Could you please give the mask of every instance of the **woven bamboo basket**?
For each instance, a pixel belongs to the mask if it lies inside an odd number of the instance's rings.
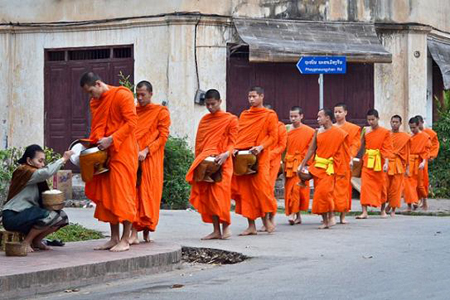
[[[64,195],[61,191],[57,190],[52,190],[50,191],[46,191],[42,193],[42,199],[44,208],[48,209],[49,210],[53,210],[57,211],[63,209],[64,207]]]
[[[6,256],[27,256],[28,252],[27,253],[27,248],[24,244],[17,242],[7,242],[5,246],[5,252]]]
[[[0,229],[0,251],[5,251],[5,246],[7,242],[21,242],[24,240],[24,236],[23,234],[18,232],[14,232],[6,231],[5,229],[1,228]]]

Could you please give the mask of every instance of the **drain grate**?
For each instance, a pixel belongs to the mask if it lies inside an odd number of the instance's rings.
[[[206,248],[182,247],[182,261],[190,263],[215,264],[220,264],[218,265],[227,264],[234,264],[242,262],[250,257],[244,255],[240,253],[222,250],[218,249]]]

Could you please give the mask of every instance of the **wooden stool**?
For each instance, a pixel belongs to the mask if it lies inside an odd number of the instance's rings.
[[[8,231],[3,228],[0,227],[0,251],[5,251],[5,244],[8,242],[21,242],[23,241],[25,237],[22,233],[18,232],[14,232]]]

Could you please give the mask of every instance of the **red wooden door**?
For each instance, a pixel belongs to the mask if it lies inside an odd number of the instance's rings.
[[[235,56],[231,55],[228,59],[227,66],[227,110],[239,116],[242,111],[248,108],[247,96],[249,88],[255,85],[263,87],[265,91],[265,103],[271,104],[281,120],[289,124],[289,111],[292,106],[298,105],[304,110],[304,123],[313,126],[318,125],[316,120],[319,107],[319,94],[318,75],[301,75],[294,64],[280,63],[249,63],[248,56],[240,54]],[[346,103],[349,111],[347,120],[361,125],[365,124],[365,115],[368,109],[372,108],[374,103],[374,85],[373,64],[360,64],[348,63],[346,75],[324,75],[324,106],[331,108],[338,102]]]
[[[75,49],[50,49],[46,51],[44,86],[45,98],[45,146],[49,147],[60,153],[64,152],[73,140],[89,136],[90,124],[89,99],[87,95],[83,93],[79,85],[80,78],[83,73],[89,71],[97,73],[107,83],[113,85],[119,85],[119,72],[130,76],[130,80],[133,81],[134,67],[133,46],[116,46],[110,47]],[[69,166],[72,170],[78,171],[74,166]]]

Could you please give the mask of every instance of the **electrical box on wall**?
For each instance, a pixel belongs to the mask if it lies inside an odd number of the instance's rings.
[[[195,103],[200,105],[204,105],[205,97],[205,92],[202,90],[198,89],[196,92],[194,101]]]

